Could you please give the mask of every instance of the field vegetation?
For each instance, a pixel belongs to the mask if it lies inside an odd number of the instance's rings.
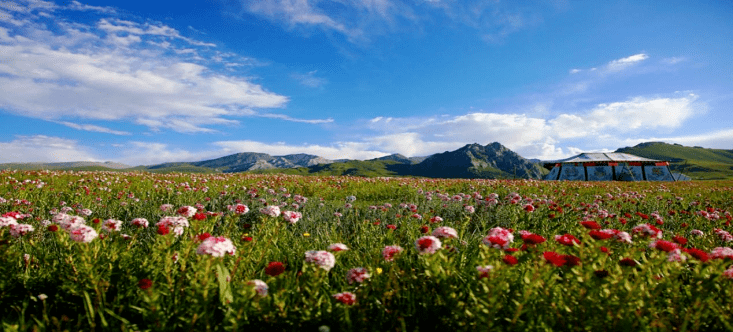
[[[550,182],[527,180],[482,180],[308,176],[265,174],[157,174],[141,172],[2,171],[0,175],[0,319],[4,331],[53,330],[85,331],[328,330],[406,331],[457,330],[732,330],[733,290],[732,181],[678,182],[674,183]]]

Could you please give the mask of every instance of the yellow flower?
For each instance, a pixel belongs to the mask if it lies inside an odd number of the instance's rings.
[[[382,268],[378,268],[380,267],[376,268],[376,272],[377,274],[381,274],[383,272]]]
[[[305,237],[309,237],[310,235],[310,233],[306,232],[307,233],[303,233],[304,238]]]

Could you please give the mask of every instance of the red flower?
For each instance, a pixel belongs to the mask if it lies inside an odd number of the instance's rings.
[[[397,226],[392,224],[389,224],[385,226],[387,229],[394,230],[398,227]]]
[[[511,253],[516,252],[520,250],[517,248],[508,248],[503,251]]]
[[[597,270],[595,271],[594,272],[595,276],[599,278],[604,278],[608,276],[609,276],[609,272],[605,270]]]
[[[49,230],[47,231],[54,232],[58,231],[58,229],[59,229],[57,225],[53,224],[51,225],[49,225],[47,229]]]
[[[353,305],[356,301],[356,295],[350,292],[342,292],[344,293],[339,293],[332,295],[336,300],[346,305]]]
[[[601,226],[599,225],[594,221],[583,221],[579,223],[587,229],[597,230],[601,229]]]
[[[420,232],[424,234],[429,232],[429,227],[427,225],[423,225],[422,227],[421,225]]]
[[[159,225],[157,231],[158,234],[161,235],[166,235],[170,233],[170,229],[165,225]]]
[[[693,248],[689,248],[691,249],[683,249],[684,251],[693,257],[701,261],[701,262],[705,262],[709,260],[709,256],[706,252],[699,249]]]
[[[95,218],[94,220],[93,218],[93,223],[96,224],[100,223],[100,219],[99,218]]]
[[[645,220],[647,220],[649,218],[648,215],[644,214],[640,212],[636,212],[636,215],[640,217]]]
[[[206,233],[203,233],[197,236],[199,241],[203,241],[210,237],[211,237],[211,233],[210,235],[208,232],[204,232]]]
[[[139,288],[144,290],[149,288],[152,287],[153,282],[149,279],[145,278],[139,280],[138,285]]]
[[[593,238],[597,240],[605,240],[614,236],[613,232],[609,232],[598,230],[590,230],[589,235]]]
[[[253,241],[253,238],[249,236],[244,236],[240,239],[242,239],[242,241],[249,242]]]
[[[609,249],[605,247],[601,246],[600,248],[601,252],[606,253],[610,252],[609,251]]]
[[[545,242],[546,240],[545,238],[537,234],[531,233],[532,234],[522,235],[522,240],[527,244],[537,244]]]
[[[270,276],[274,277],[284,272],[285,268],[282,262],[270,262],[266,268],[265,269],[265,273]]]
[[[685,238],[681,236],[674,236],[673,239],[674,242],[678,243],[678,244],[683,246],[687,244],[688,240]]]
[[[196,220],[205,220],[207,216],[206,215],[205,213],[199,213],[201,212],[194,214],[193,219]]]
[[[512,265],[516,265],[518,262],[517,258],[511,255],[505,255],[503,259],[503,261],[507,264]]]
[[[672,242],[667,241],[663,240],[659,240],[654,242],[654,248],[666,252],[670,252],[676,249],[678,249],[678,245]]]
[[[524,206],[524,210],[528,212],[532,212],[536,209],[535,208],[534,206],[530,204],[527,204]]]
[[[619,264],[623,266],[634,267],[637,265],[636,261],[630,258],[624,258],[619,261]]]
[[[544,259],[556,266],[559,267],[563,266],[566,262],[565,258],[562,255],[555,252],[548,251],[543,253],[543,255]]]
[[[578,245],[582,242],[571,234],[565,234],[561,236],[558,236],[560,235],[555,236],[555,240],[561,244],[568,246],[573,246],[574,244],[578,244]]]
[[[565,265],[570,267],[580,265],[580,258],[576,256],[572,255],[562,255],[562,257],[565,261]]]

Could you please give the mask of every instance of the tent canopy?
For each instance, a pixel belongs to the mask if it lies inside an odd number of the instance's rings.
[[[670,169],[669,162],[645,158],[625,153],[582,153],[573,157],[544,163],[544,167],[551,171],[544,179],[548,180],[569,180],[592,181],[609,181],[613,180],[626,181],[675,181]]]

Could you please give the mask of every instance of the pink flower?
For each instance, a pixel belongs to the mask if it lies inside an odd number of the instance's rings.
[[[236,251],[236,248],[230,240],[222,236],[218,237],[212,237],[214,236],[206,238],[198,247],[197,250],[197,254],[204,255],[209,255],[215,257],[223,257],[225,254],[234,255]]]
[[[733,259],[733,249],[732,249],[728,247],[716,247],[711,251],[710,258],[715,259]]]
[[[704,236],[704,234],[701,230],[695,229],[694,229],[690,231],[690,235],[696,236],[699,237]]]
[[[171,229],[172,227],[174,233],[177,237],[183,234],[184,228],[189,227],[189,223],[186,217],[181,216],[177,217],[173,216],[167,216],[160,219],[160,221],[155,225],[159,227],[159,231],[161,227],[163,227]]]
[[[620,231],[614,235],[614,238],[619,242],[630,243],[628,244],[632,243],[631,235],[629,233],[622,231]]]
[[[0,227],[8,227],[12,225],[16,225],[17,223],[17,222],[16,218],[7,216],[9,217],[0,217]]]
[[[178,214],[184,217],[189,218],[193,216],[194,216],[197,211],[198,210],[194,207],[190,206],[182,206],[177,210],[177,214]]]
[[[260,212],[271,217],[276,217],[280,215],[281,213],[280,208],[277,206],[271,205],[264,208],[260,209]]]
[[[436,228],[432,233],[432,236],[439,238],[457,238],[457,231],[453,228],[445,226],[444,226]]]
[[[724,271],[722,275],[727,278],[729,279],[733,279],[733,267],[730,268]]]
[[[532,212],[536,209],[535,208],[532,204],[528,204],[524,205],[523,209],[528,212]]]
[[[345,244],[341,243],[334,243],[334,244],[329,245],[328,250],[335,252],[344,251],[350,250],[349,249]]]
[[[294,224],[302,218],[302,214],[298,212],[288,211],[284,211],[282,214],[284,219],[290,223],[288,224]]]
[[[479,279],[486,278],[488,277],[492,269],[493,271],[493,266],[491,265],[486,265],[484,266],[476,266],[476,268],[479,273]]]
[[[483,243],[488,246],[503,250],[508,249],[514,238],[513,234],[508,230],[500,227],[496,227],[491,229],[488,235],[483,239]]]
[[[329,272],[335,265],[335,259],[334,255],[327,251],[309,251],[305,253],[305,262],[315,264],[319,267]]]
[[[174,206],[171,204],[163,204],[160,206],[160,210],[164,212],[167,212],[172,211],[172,210]]]
[[[249,281],[248,284],[254,286],[254,289],[257,294],[261,297],[263,297],[267,296],[268,292],[268,285],[263,281],[258,279],[254,279],[254,280]]]
[[[661,230],[660,230],[654,226],[649,224],[642,224],[635,226],[632,230],[633,233],[639,233],[640,235],[654,238],[658,238],[661,239],[663,235]]]
[[[673,250],[668,252],[668,261],[671,262],[682,262],[686,261],[686,257],[682,255],[681,254],[681,250],[679,249],[675,249]]]
[[[10,230],[10,234],[15,238],[18,238],[23,236],[29,233],[34,231],[34,227],[28,224],[14,224],[16,225],[11,225],[9,226]]]
[[[122,225],[122,221],[114,219],[108,219],[107,221],[106,219],[102,226],[102,229],[108,232],[119,231],[120,231],[121,225]]]
[[[430,222],[432,223],[436,223],[444,221],[442,220],[444,219],[438,216],[433,216],[435,217],[430,218]]]
[[[386,261],[390,262],[394,260],[394,256],[399,253],[403,251],[402,247],[398,246],[386,246],[382,251],[382,255],[385,260]]]
[[[464,205],[464,209],[467,213],[471,214],[475,212],[475,207],[470,205],[466,205],[465,207]]]
[[[582,242],[571,234],[565,234],[563,235],[555,235],[555,240],[559,243],[568,246],[572,246],[575,244],[579,245]]]
[[[131,221],[132,225],[133,225],[140,228],[147,228],[149,224],[148,220],[144,218],[136,218]]]
[[[80,225],[69,232],[70,237],[76,242],[90,243],[90,242],[99,236],[97,232],[91,227],[86,225]]]
[[[728,232],[724,230],[720,229],[715,229],[714,232],[720,239],[721,241],[725,242],[729,242],[733,241],[733,236]]]
[[[336,300],[346,305],[353,305],[356,301],[356,295],[350,292],[341,292],[343,293],[339,293],[332,295]]]
[[[433,254],[442,247],[442,243],[438,238],[434,236],[423,236],[415,241],[415,245],[417,249],[420,254]]]
[[[355,282],[360,283],[364,282],[366,279],[370,278],[370,274],[369,274],[367,269],[362,267],[358,267],[360,268],[354,268],[348,271],[346,277],[347,281],[351,284]]]
[[[241,204],[236,204],[234,205],[229,205],[227,206],[228,210],[233,212],[236,214],[245,214],[249,212],[249,209],[247,205]]]

